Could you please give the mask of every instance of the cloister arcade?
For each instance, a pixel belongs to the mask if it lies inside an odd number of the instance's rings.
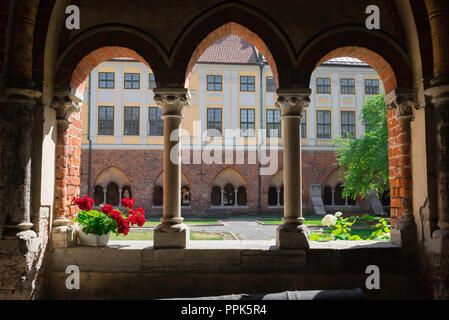
[[[326,286],[325,282],[303,281],[314,272],[323,274],[356,272],[353,268],[364,266],[364,259],[335,259],[331,267],[321,262],[320,249],[308,240],[302,212],[301,146],[300,135],[301,112],[310,102],[310,75],[320,63],[334,57],[355,57],[365,62],[377,71],[384,83],[388,111],[392,233],[389,248],[331,251],[337,255],[353,254],[377,263],[394,275],[409,271],[420,283],[412,289],[399,280],[403,292],[439,299],[449,299],[448,273],[449,231],[449,151],[447,147],[449,128],[449,2],[436,0],[398,1],[373,0],[369,3],[379,6],[382,18],[382,30],[366,30],[365,2],[351,1],[351,5],[338,1],[290,2],[281,4],[271,1],[211,1],[207,3],[186,0],[177,11],[162,1],[128,1],[125,7],[122,1],[72,1],[80,7],[82,24],[79,30],[65,29],[65,8],[73,2],[68,0],[55,1],[23,0],[1,2],[0,10],[7,23],[1,26],[3,46],[1,52],[0,148],[2,156],[0,166],[0,247],[1,253],[0,298],[34,298],[42,296],[46,289],[43,278],[50,277],[51,296],[59,297],[65,295],[55,288],[61,268],[56,262],[61,250],[72,250],[73,232],[70,221],[78,211],[70,199],[79,193],[79,175],[81,135],[80,108],[85,78],[96,65],[111,58],[131,57],[152,67],[156,79],[155,100],[163,111],[164,127],[163,182],[155,185],[162,188],[163,217],[155,232],[149,260],[156,264],[180,253],[179,264],[165,264],[202,276],[203,288],[209,288],[212,280],[201,274],[203,265],[183,257],[198,252],[189,250],[189,227],[182,222],[181,209],[187,184],[182,184],[181,161],[171,161],[170,152],[180,142],[169,138],[172,131],[181,128],[183,109],[189,107],[189,95],[185,86],[186,77],[206,47],[225,35],[235,34],[253,44],[261,51],[275,74],[277,107],[281,110],[283,136],[285,140],[283,160],[283,223],[277,231],[275,251],[258,253],[260,259],[247,266],[238,260],[238,271],[234,272],[221,260],[208,269],[222,275],[222,290],[237,282],[249,290],[280,288]],[[221,192],[222,205],[243,204],[246,196],[245,183],[224,182],[211,185],[210,196]],[[255,280],[261,272],[277,279],[258,287],[249,277],[229,282],[233,275],[253,274]],[[96,184],[112,194],[130,184],[110,180],[107,185]],[[159,275],[156,281],[166,297],[172,294],[163,283],[168,278]],[[240,247],[237,259],[255,257]],[[280,262],[275,267],[270,253],[278,256]],[[176,272],[172,279],[190,281]],[[344,276],[338,280],[354,284]],[[302,270],[306,275],[290,275]],[[190,295],[187,289],[176,293]],[[236,284],[231,290],[243,289]]]

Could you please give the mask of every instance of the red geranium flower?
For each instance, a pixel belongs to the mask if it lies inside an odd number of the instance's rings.
[[[122,206],[127,208],[132,209],[136,201],[133,197],[133,199],[127,198],[123,198],[121,202]]]
[[[93,199],[88,197],[88,195],[84,196],[86,197],[81,198],[73,197],[72,201],[82,210],[86,211],[90,211],[92,208],[94,204],[94,200]]]
[[[101,209],[104,214],[109,215],[114,209],[111,205],[105,204]]]

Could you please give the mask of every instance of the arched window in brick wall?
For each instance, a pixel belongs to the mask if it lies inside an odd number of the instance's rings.
[[[94,205],[99,206],[99,205],[104,203],[104,190],[102,186],[98,185],[94,188]]]
[[[120,201],[119,200],[119,188],[117,184],[113,182],[112,182],[107,185],[106,199],[106,203],[113,206],[118,206]]]
[[[238,188],[237,197],[237,205],[240,206],[246,206],[247,204],[247,195],[246,188],[242,186]]]
[[[229,184],[226,185],[224,189],[224,194],[223,205],[226,206],[234,206],[235,202],[235,194],[234,190],[235,190],[233,185],[229,183]]]
[[[132,199],[132,195],[131,188],[130,186],[124,186],[122,189],[122,198],[121,196],[122,200],[124,198],[128,198]]]
[[[189,206],[191,202],[190,193],[190,188],[187,186],[183,186],[181,189],[181,205],[184,206]]]
[[[156,186],[154,187],[153,196],[153,206],[162,206],[163,204],[163,190],[162,186]]]
[[[325,186],[324,188],[323,197],[323,201],[324,205],[332,205],[332,187],[328,186]]]
[[[214,186],[212,189],[211,196],[211,205],[214,206],[220,206],[222,201],[221,196],[221,191],[219,187],[218,186]]]
[[[284,185],[282,185],[280,189],[280,197],[279,195],[280,203],[279,202],[280,206],[283,206],[284,204]]]
[[[278,203],[278,196],[277,189],[273,186],[271,186],[268,191],[268,205],[271,206],[276,206]]]

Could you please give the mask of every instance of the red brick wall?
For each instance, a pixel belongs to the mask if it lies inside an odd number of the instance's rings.
[[[406,213],[412,211],[412,188],[411,165],[410,153],[411,149],[410,123],[409,120],[405,120],[397,121],[394,110],[389,110],[387,114],[389,134],[389,149],[388,147],[390,183],[391,205],[391,224],[394,225],[399,222],[400,217]]]
[[[55,206],[55,219],[59,219],[63,218],[71,220],[78,213],[78,208],[72,204],[72,197],[80,195],[80,185],[81,145],[82,125],[80,117],[80,112],[73,114],[70,118],[71,124],[67,127],[58,123],[57,142],[56,169]]]
[[[113,166],[118,168],[124,172],[131,182],[132,196],[137,200],[136,204],[150,210],[151,214],[160,214],[161,209],[152,209],[154,183],[163,170],[163,150],[99,150],[92,150],[91,194],[92,198],[96,178],[107,168]],[[206,208],[210,208],[210,195],[214,178],[229,165],[183,164],[182,171],[188,180],[191,192],[191,209],[183,208],[184,212],[202,212]],[[303,201],[306,213],[312,210],[310,203],[309,194],[310,184],[315,183],[323,184],[328,176],[336,167],[335,151],[327,150],[302,150],[303,172]],[[242,174],[247,183],[247,196],[249,211],[259,211],[259,188],[258,165],[251,164],[245,159],[245,164],[230,165]],[[88,171],[88,150],[83,148],[81,160],[81,196],[87,194]],[[262,196],[261,211],[282,211],[276,209],[268,208],[268,193],[269,183],[272,176],[261,176]],[[279,167],[282,167],[283,159],[282,151],[278,153],[278,159]]]

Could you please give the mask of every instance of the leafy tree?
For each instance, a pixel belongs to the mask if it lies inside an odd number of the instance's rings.
[[[336,141],[336,145],[339,145],[337,152],[338,163],[344,175],[346,182],[344,185],[343,196],[351,197],[355,199],[357,195],[364,197],[369,190],[377,190],[380,194],[389,189],[388,137],[388,132],[386,108],[384,100],[384,95],[378,95],[369,98],[363,107],[361,119],[366,129],[365,135],[359,139],[355,139],[352,137],[339,137]]]

